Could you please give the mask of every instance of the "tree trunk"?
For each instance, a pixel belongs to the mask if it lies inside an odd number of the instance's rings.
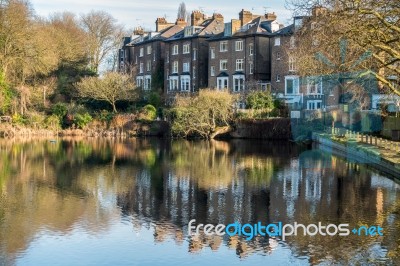
[[[232,131],[232,127],[228,126],[224,126],[226,127],[222,127],[216,128],[216,129],[212,134],[211,132],[210,139],[213,139],[219,135],[225,134],[230,132]]]
[[[114,101],[113,103],[111,103],[113,108],[113,112],[116,113],[117,113],[117,111],[116,106]]]

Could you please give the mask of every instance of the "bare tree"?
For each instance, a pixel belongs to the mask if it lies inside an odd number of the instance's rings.
[[[179,6],[177,15],[177,19],[182,19],[186,21],[188,17],[188,13],[186,7],[186,5],[183,1]]]
[[[297,31],[298,43],[296,50],[292,50],[293,56],[297,57],[298,71],[302,74],[326,74],[356,71],[362,72],[366,75],[372,75],[379,81],[380,89],[386,88],[400,96],[400,88],[390,79],[394,76],[400,78],[400,41],[399,37],[400,31],[400,6],[398,1],[372,0],[355,1],[347,0],[333,0],[311,1],[287,0],[287,5],[291,7],[295,14],[312,15],[306,22],[302,29]]]
[[[112,107],[114,112],[117,112],[116,106],[116,102],[120,100],[133,100],[137,96],[134,88],[135,86],[130,75],[123,74],[116,72],[108,72],[102,77],[89,77],[85,78],[80,82],[76,84],[77,91],[80,97],[88,98],[105,101],[109,103]]]
[[[117,24],[115,19],[109,14],[103,11],[93,11],[89,13],[81,16],[81,24],[83,28],[87,34],[87,51],[89,55],[89,62],[90,68],[97,72],[99,71],[99,67],[101,64],[106,62],[108,56],[113,56],[116,52],[120,44],[120,41],[124,34],[123,27]]]

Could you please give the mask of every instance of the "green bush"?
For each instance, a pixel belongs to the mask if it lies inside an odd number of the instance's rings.
[[[93,118],[92,117],[89,113],[84,113],[86,114],[79,114],[75,115],[74,119],[74,123],[76,124],[78,128],[83,129],[91,122],[92,122]]]
[[[62,119],[67,113],[67,108],[66,104],[62,103],[56,103],[52,108],[52,114],[56,116],[60,119]]]
[[[142,108],[140,118],[144,120],[152,121],[156,119],[157,117],[157,112],[156,108],[152,105],[148,104]]]
[[[27,123],[27,119],[21,115],[17,113],[12,116],[12,123],[16,125],[26,125]]]
[[[57,130],[61,129],[61,121],[59,117],[57,115],[53,114],[45,119],[44,123],[46,128],[52,130]]]
[[[102,110],[99,114],[98,112],[97,118],[102,122],[104,122],[108,125],[110,124],[114,117],[114,113],[110,112],[106,110]]]

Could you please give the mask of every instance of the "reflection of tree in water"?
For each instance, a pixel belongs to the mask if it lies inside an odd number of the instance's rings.
[[[119,207],[124,217],[129,217],[137,230],[144,226],[154,231],[154,242],[163,242],[171,238],[179,245],[184,245],[187,238],[187,224],[192,219],[196,219],[196,223],[231,223],[237,221],[244,223],[265,222],[291,222],[314,223],[318,221],[338,224],[344,222],[354,224],[361,222],[391,227],[394,233],[385,235],[383,239],[351,237],[345,239],[297,236],[286,241],[296,255],[309,257],[311,263],[342,263],[355,262],[354,257],[356,253],[365,254],[364,258],[358,258],[362,263],[372,256],[368,254],[374,242],[382,243],[394,251],[399,232],[394,222],[390,225],[388,209],[395,198],[399,198],[398,189],[380,183],[380,179],[364,167],[335,157],[317,156],[306,157],[308,167],[301,167],[300,152],[296,146],[286,143],[277,143],[254,141],[208,142],[168,141],[151,139],[145,140],[70,140],[54,142],[24,142],[0,141],[0,192],[1,196],[0,219],[2,226],[0,230],[1,249],[12,255],[26,248],[35,234],[46,228],[65,234],[77,225],[94,234],[106,230],[112,219],[119,219]],[[188,238],[188,252],[195,252],[205,249],[217,250],[224,246],[229,247],[241,258],[254,253],[270,254],[279,243],[273,238],[257,237],[250,242],[238,237],[209,237],[201,235]],[[326,168],[327,161],[330,167]]]

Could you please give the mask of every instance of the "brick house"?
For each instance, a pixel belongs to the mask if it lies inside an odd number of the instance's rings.
[[[270,40],[274,31],[279,31],[280,25],[276,20],[276,15],[273,13],[267,14],[263,16],[255,15],[248,11],[242,10],[239,14],[239,19],[232,19],[230,23],[225,23],[225,28],[224,32],[208,39],[209,47],[209,58],[208,79],[210,88],[221,89],[227,88],[231,92],[245,95],[248,90],[255,89],[265,89],[269,88],[271,79],[270,48]],[[243,107],[243,103],[239,103]]]
[[[166,97],[171,100],[178,93],[192,93],[208,86],[208,78],[207,74],[208,64],[208,44],[207,39],[224,31],[224,19],[222,15],[218,14],[214,14],[211,18],[207,18],[205,15],[198,11],[194,11],[191,15],[191,26],[188,26],[173,36],[165,40],[165,49],[164,86],[166,88]]]

